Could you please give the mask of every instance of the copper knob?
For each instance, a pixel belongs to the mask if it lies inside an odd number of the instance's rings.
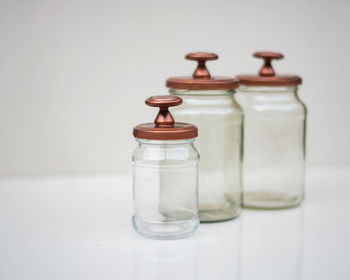
[[[271,60],[274,59],[278,60],[283,58],[284,57],[281,53],[269,52],[257,52],[252,55],[255,57],[264,59],[264,64],[260,70],[259,73],[260,76],[275,76],[275,72],[271,64]]]
[[[208,79],[211,77],[209,72],[205,65],[206,61],[210,60],[214,60],[218,59],[218,55],[217,55],[213,53],[201,52],[198,52],[194,53],[190,53],[185,56],[186,59],[190,60],[194,60],[198,62],[198,65],[192,76],[194,77],[192,78],[203,79]]]
[[[169,107],[176,106],[182,104],[182,100],[180,97],[171,95],[166,95],[164,96],[153,96],[147,99],[146,99],[145,103],[149,106],[155,107],[159,107],[159,112],[157,116],[154,121],[156,127],[174,127],[174,119],[168,109]]]

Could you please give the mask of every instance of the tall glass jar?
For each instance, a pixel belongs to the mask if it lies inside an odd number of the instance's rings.
[[[297,76],[285,75],[276,75],[271,65],[271,59],[283,59],[283,54],[267,52],[254,53],[254,57],[263,58],[265,62],[258,75],[244,75],[238,76],[241,85],[237,91],[237,99],[244,111],[244,139],[243,206],[253,208],[265,208],[269,209],[293,207],[299,204],[304,198],[305,147],[306,107],[298,96],[298,86],[301,82],[301,78]]]
[[[235,88],[239,86],[237,80],[232,78],[212,78],[205,66],[205,60],[218,59],[217,55],[209,53],[192,53],[185,57],[190,60],[198,60],[198,66],[192,77],[184,78],[171,78],[167,80],[167,85],[170,89],[169,94],[179,96],[183,99],[183,104],[172,111],[179,121],[187,121],[196,125],[199,129],[199,136],[196,143],[201,155],[201,162],[199,170],[199,213],[201,222],[212,222],[228,220],[239,215],[241,208],[241,186],[242,134],[242,121],[243,117],[242,110],[234,98]]]
[[[133,198],[134,202],[133,213],[133,225],[136,231],[142,235],[148,237],[162,239],[182,238],[194,232],[199,225],[198,204],[198,171],[199,155],[194,145],[194,141],[197,134],[197,127],[184,123],[175,123],[167,107],[181,104],[181,98],[172,96],[155,96],[146,100],[147,105],[160,107],[160,111],[154,123],[148,123],[139,125],[134,128],[134,135],[138,144],[133,154]]]

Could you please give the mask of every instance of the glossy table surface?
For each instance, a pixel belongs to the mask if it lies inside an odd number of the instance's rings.
[[[335,166],[309,166],[307,170],[306,197],[301,207],[285,210],[271,211],[243,210],[239,218],[227,222],[211,224],[201,224],[197,233],[187,239],[167,241],[150,240],[137,236],[131,225],[132,189],[130,176],[74,176],[10,178],[0,179],[0,279],[8,280],[13,279],[105,279],[134,279],[167,279],[195,280],[200,279],[238,279],[242,280],[253,279],[283,280],[288,279],[350,279],[350,166],[339,165]]]

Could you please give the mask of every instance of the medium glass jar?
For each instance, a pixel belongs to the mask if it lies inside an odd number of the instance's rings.
[[[301,82],[301,78],[297,76],[285,75],[276,75],[271,65],[271,60],[283,58],[282,54],[266,52],[254,53],[255,57],[263,58],[265,62],[258,76],[250,75],[237,76],[241,84],[237,92],[237,99],[244,111],[244,127],[243,203],[244,207],[271,209],[292,207],[297,205],[303,200],[304,194],[305,160],[305,143],[306,107],[298,96],[298,86]]]
[[[180,96],[183,100],[183,104],[172,111],[179,121],[187,121],[196,125],[200,132],[196,144],[201,154],[201,162],[199,170],[199,213],[201,222],[211,222],[229,220],[239,215],[241,208],[241,186],[242,136],[242,126],[243,114],[241,109],[234,97],[235,89],[238,85],[238,80],[230,78],[212,78],[205,66],[205,61],[219,58],[216,54],[204,53],[195,53],[186,55],[187,59],[198,61],[198,66],[191,78],[171,78],[166,81],[171,95]]]
[[[184,123],[175,123],[167,107],[181,104],[181,98],[172,96],[155,96],[146,100],[147,105],[161,107],[154,124],[142,124],[134,127],[134,135],[138,144],[133,154],[133,198],[134,202],[133,213],[133,225],[136,231],[142,235],[147,237],[163,239],[182,238],[194,232],[199,225],[198,204],[198,172],[199,154],[194,145],[194,141],[197,134],[197,127]]]

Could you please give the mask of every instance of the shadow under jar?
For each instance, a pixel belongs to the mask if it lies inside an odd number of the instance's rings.
[[[211,77],[205,65],[206,60],[213,60],[218,58],[217,54],[207,53],[194,53],[186,55],[186,59],[198,61],[198,65],[192,77],[181,77],[169,78],[166,84],[171,95],[180,96],[183,100],[183,104],[172,111],[177,120],[193,123],[198,127],[200,133],[196,143],[201,155],[201,163],[199,169],[199,213],[201,222],[214,222],[228,220],[238,216],[241,209],[241,182],[242,172],[241,168],[242,152],[242,124],[243,114],[241,109],[234,97],[235,89],[238,85],[238,81],[233,78]]]
[[[168,109],[169,106],[176,106],[182,103],[181,98],[173,96],[155,96],[146,100],[146,105],[160,107],[160,111],[154,123],[141,124],[135,127],[133,133],[136,139],[137,145],[132,157],[133,165],[133,225],[136,231],[146,237],[162,239],[172,239],[185,237],[194,232],[199,225],[198,204],[198,172],[199,154],[194,145],[194,141],[198,134],[197,127],[189,124],[175,122]]]
[[[305,154],[306,105],[298,98],[298,86],[302,80],[299,76],[285,75],[276,75],[271,65],[271,60],[284,58],[282,54],[269,52],[258,52],[253,56],[264,59],[264,64],[258,75],[244,75],[238,76],[241,85],[237,91],[237,100],[244,110],[244,148],[243,171],[243,206],[250,208],[273,209],[293,207],[301,203],[304,196]]]

